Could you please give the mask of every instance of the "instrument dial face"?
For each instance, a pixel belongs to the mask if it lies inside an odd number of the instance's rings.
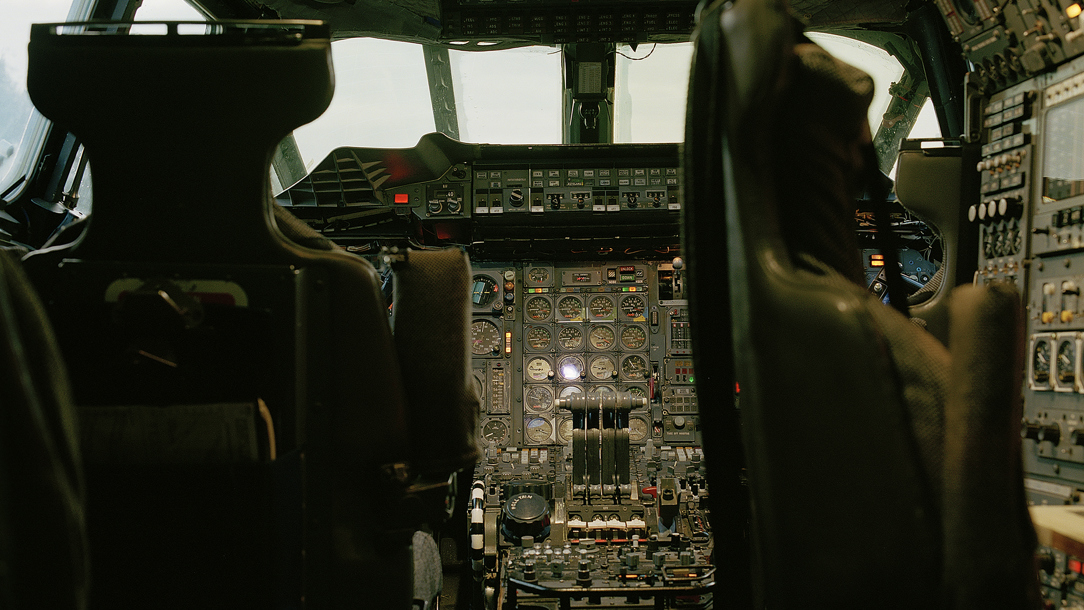
[[[536,267],[528,270],[527,275],[530,282],[536,285],[541,285],[547,283],[550,278],[550,273],[548,269],[540,267]]]
[[[635,417],[629,419],[629,440],[633,442],[641,442],[647,438],[649,429],[647,423],[642,419]]]
[[[644,320],[645,301],[643,297],[636,295],[629,295],[621,298],[621,310],[623,319],[630,320]]]
[[[624,348],[628,350],[641,350],[647,341],[647,333],[642,326],[634,325],[624,325],[621,330],[621,342]]]
[[[1075,380],[1076,345],[1074,339],[1066,339],[1059,342],[1057,357],[1057,379],[1058,383],[1064,386],[1072,386]]]
[[[583,321],[583,302],[579,297],[573,296],[565,296],[558,301],[557,308],[561,320],[574,321]]]
[[[546,326],[528,326],[525,333],[525,341],[529,349],[536,351],[544,351],[549,349],[552,343],[552,334],[550,328]]]
[[[536,357],[529,360],[525,368],[527,376],[531,381],[545,381],[553,376],[553,369],[548,359],[541,357]]]
[[[624,378],[631,380],[641,380],[646,379],[647,364],[643,357],[636,355],[630,355],[623,359],[621,365],[621,372]]]
[[[574,424],[571,418],[564,418],[559,421],[558,430],[558,437],[561,443],[566,443],[570,442]]]
[[[484,397],[483,388],[483,383],[481,379],[477,376],[472,376],[475,395],[481,403]]]
[[[558,333],[558,343],[562,350],[578,350],[583,344],[583,331],[579,326],[569,325],[561,327]]]
[[[478,356],[499,354],[501,345],[501,333],[495,323],[485,319],[472,321],[471,330],[471,348],[472,354]]]
[[[553,393],[549,386],[535,385],[530,385],[525,394],[525,403],[528,408],[534,411],[543,411],[547,410],[552,406],[553,400]]]
[[[575,395],[583,393],[583,388],[574,384],[569,386],[564,386],[560,389],[558,397],[561,398],[566,398]]]
[[[592,380],[599,381],[606,381],[612,379],[616,373],[616,364],[613,358],[607,355],[599,355],[591,359],[589,366],[589,373]]]
[[[546,418],[538,417],[527,421],[525,425],[525,435],[530,442],[538,444],[549,442],[552,436],[553,430],[552,424]]]
[[[607,296],[595,296],[590,299],[588,306],[591,320],[614,320],[614,302]]]
[[[534,321],[539,322],[545,321],[549,319],[552,313],[552,306],[548,298],[541,296],[534,296],[527,301],[525,305],[525,311],[528,318]]]
[[[577,356],[565,356],[558,362],[558,373],[561,379],[568,381],[579,380],[584,372],[584,365],[582,360]]]
[[[616,336],[613,328],[609,326],[597,325],[592,325],[589,334],[589,343],[592,349],[599,350],[608,350],[613,346],[616,340]]]
[[[635,397],[648,398],[648,393],[646,388],[642,386],[638,385],[630,385],[625,388],[631,396]]]
[[[487,421],[482,425],[481,432],[482,438],[487,442],[502,444],[508,440],[509,434],[509,429],[507,423],[498,419],[492,419]]]
[[[497,295],[498,289],[497,282],[488,276],[484,275],[474,275],[471,294],[471,300],[475,307],[487,307],[493,302]]]
[[[1050,344],[1046,341],[1037,341],[1033,349],[1032,360],[1032,374],[1033,382],[1040,385],[1048,383],[1050,376]]]
[[[616,390],[612,386],[606,385],[598,385],[590,388],[588,394],[598,396],[609,394],[615,394]]]

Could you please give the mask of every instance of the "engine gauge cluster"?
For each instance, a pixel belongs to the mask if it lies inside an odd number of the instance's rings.
[[[1032,336],[1028,356],[1028,381],[1030,389],[1040,391],[1053,389],[1053,378],[1051,372],[1051,364],[1053,360],[1055,333],[1041,333]]]
[[[471,291],[475,318],[471,326],[471,347],[476,371],[484,360],[489,374],[483,388],[486,397],[501,396],[508,410],[496,411],[488,403],[479,431],[483,444],[494,443],[506,448],[569,444],[576,421],[569,410],[555,407],[555,400],[576,395],[603,396],[625,391],[647,402],[633,407],[628,416],[629,442],[642,444],[651,439],[678,445],[692,443],[692,438],[667,438],[666,418],[675,407],[663,402],[672,380],[663,373],[675,354],[667,331],[672,325],[673,312],[686,312],[687,304],[672,298],[672,287],[660,293],[661,282],[671,282],[674,272],[668,263],[587,263],[531,262],[488,268],[484,262],[476,266]],[[1051,336],[1047,361],[1052,369],[1047,376],[1048,389],[1076,383],[1080,373],[1063,371],[1056,384],[1058,347]],[[696,417],[695,398],[680,405],[683,417]],[[1081,350],[1073,343],[1065,357],[1073,359]],[[584,421],[602,422],[598,417]]]

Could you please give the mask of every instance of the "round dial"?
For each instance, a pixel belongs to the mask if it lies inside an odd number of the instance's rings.
[[[647,364],[643,357],[636,355],[631,355],[624,358],[621,364],[621,373],[627,379],[633,380],[646,378]]]
[[[582,387],[574,385],[565,386],[560,389],[558,396],[560,398],[566,398],[575,395],[584,393]]]
[[[589,395],[593,395],[598,396],[609,394],[615,394],[616,392],[614,388],[608,385],[601,385],[590,388]]]
[[[1059,384],[1071,386],[1075,380],[1075,372],[1076,350],[1075,341],[1071,339],[1060,341],[1058,346],[1057,361],[1057,380]]]
[[[592,326],[589,332],[589,342],[592,348],[596,350],[605,350],[609,349],[614,345],[616,338],[614,330],[609,326]]]
[[[480,356],[487,355],[499,354],[501,342],[501,334],[496,324],[488,320],[475,320],[471,326],[471,348],[472,354]]]
[[[539,417],[527,421],[525,425],[525,433],[528,440],[534,443],[544,443],[549,441],[552,435],[553,427],[551,423],[544,418]]]
[[[648,435],[648,424],[642,419],[634,417],[629,419],[629,440],[633,442],[642,442]]]
[[[566,443],[570,442],[574,425],[572,419],[568,418],[564,418],[559,421],[558,428],[558,438],[562,443]]]
[[[630,395],[634,397],[647,398],[648,394],[647,389],[642,386],[636,385],[628,385],[625,389]]]
[[[572,296],[565,296],[558,301],[557,308],[561,319],[575,321],[581,321],[583,318],[583,303],[578,297]]]
[[[643,319],[645,306],[645,302],[642,296],[634,295],[629,295],[621,298],[621,310],[622,314],[625,319]]]
[[[565,350],[575,350],[580,348],[583,343],[583,332],[579,326],[562,326],[558,334],[558,343],[561,348]]]
[[[550,302],[546,297],[540,296],[534,296],[527,301],[525,305],[525,312],[529,319],[536,321],[545,321],[549,319],[552,313],[552,306]]]
[[[547,386],[533,385],[528,388],[525,395],[525,403],[528,408],[535,411],[543,411],[549,409],[553,402],[553,394],[551,389]]]
[[[1034,347],[1032,357],[1032,378],[1034,383],[1039,384],[1045,384],[1049,381],[1050,375],[1050,344],[1046,341],[1037,341]]]
[[[507,441],[509,431],[507,423],[498,419],[492,419],[487,421],[482,425],[481,432],[483,440],[497,444],[501,444]]]
[[[614,303],[608,296],[596,296],[590,299],[588,306],[591,319],[596,320],[612,320],[614,311]]]
[[[589,366],[589,373],[592,380],[603,381],[611,379],[616,375],[616,364],[613,358],[607,355],[599,355],[591,359]]]
[[[525,342],[530,349],[536,351],[543,351],[549,349],[552,342],[552,335],[550,329],[545,326],[528,326],[525,335]]]
[[[484,307],[490,305],[497,296],[498,288],[497,282],[490,277],[485,275],[474,275],[471,296],[472,303],[477,307]]]
[[[540,357],[536,357],[527,362],[526,369],[527,378],[534,381],[544,381],[553,376],[553,370],[551,364],[546,358]]]
[[[528,270],[527,275],[531,283],[540,285],[549,281],[550,273],[548,269],[540,267],[536,267]]]
[[[558,362],[558,369],[560,377],[567,381],[577,380],[580,379],[584,371],[583,361],[578,356],[565,356]]]
[[[621,330],[621,342],[625,349],[630,350],[638,350],[643,348],[647,341],[647,334],[643,327],[635,325],[626,325]]]

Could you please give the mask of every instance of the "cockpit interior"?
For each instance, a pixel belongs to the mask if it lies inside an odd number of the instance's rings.
[[[1084,119],[1084,2],[1068,0],[6,0],[0,8],[0,568],[0,608],[170,608],[498,610],[856,608],[1084,608]]]

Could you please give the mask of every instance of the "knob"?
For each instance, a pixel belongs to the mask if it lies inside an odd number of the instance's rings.
[[[509,195],[508,203],[513,207],[521,207],[524,201],[522,189],[512,189]]]
[[[970,222],[975,222],[978,216],[978,205],[973,205],[969,207],[968,214],[968,218]]]
[[[447,199],[446,206],[449,212],[454,214],[460,212],[462,207],[460,202],[455,199]]]
[[[554,194],[549,196],[551,208],[555,210],[560,209],[561,198],[560,194]]]
[[[1021,216],[1023,206],[1018,197],[1009,197],[1007,198],[1002,198],[998,203],[998,211],[1001,216],[1006,217],[1011,217],[1015,218]]]
[[[626,196],[628,207],[633,208],[637,207],[637,203],[638,195],[635,193],[628,193]]]
[[[1074,445],[1080,446],[1084,446],[1084,429],[1081,428],[1073,429],[1070,435],[1070,442]]]
[[[454,167],[452,171],[452,176],[458,179],[462,179],[466,177],[466,172],[463,168],[459,167]]]
[[[550,513],[548,503],[543,496],[532,492],[527,492],[512,496],[505,504],[503,514],[502,532],[506,540],[515,544],[520,544],[524,537],[533,537],[535,541],[544,540],[550,533]]]
[[[987,203],[987,211],[986,216],[992,220],[995,216],[998,208],[997,201],[992,200]]]
[[[582,560],[579,563],[577,574],[577,585],[585,587],[591,586],[590,565],[588,561]]]
[[[428,202],[427,208],[429,212],[434,214],[439,213],[442,209],[442,204],[439,200],[434,200]]]
[[[1031,422],[1024,419],[1021,423],[1021,437],[1024,439],[1031,439],[1037,441],[1039,440],[1039,426],[1038,422]]]
[[[1053,554],[1049,551],[1040,551],[1036,556],[1036,562],[1039,570],[1051,576],[1055,571],[1056,567],[1056,560]]]
[[[577,204],[576,204],[578,209],[583,209],[585,206],[585,199],[582,197],[578,197],[577,200]]]
[[[673,418],[673,424],[675,428],[684,428],[686,424],[686,420],[684,416],[678,416]]]
[[[1040,442],[1045,441],[1049,441],[1055,445],[1059,444],[1060,438],[1060,426],[1055,423],[1053,424],[1048,424],[1039,426],[1038,439]]]
[[[528,582],[534,582],[537,578],[536,570],[534,561],[528,561],[525,565],[523,571],[523,576],[524,580]]]

